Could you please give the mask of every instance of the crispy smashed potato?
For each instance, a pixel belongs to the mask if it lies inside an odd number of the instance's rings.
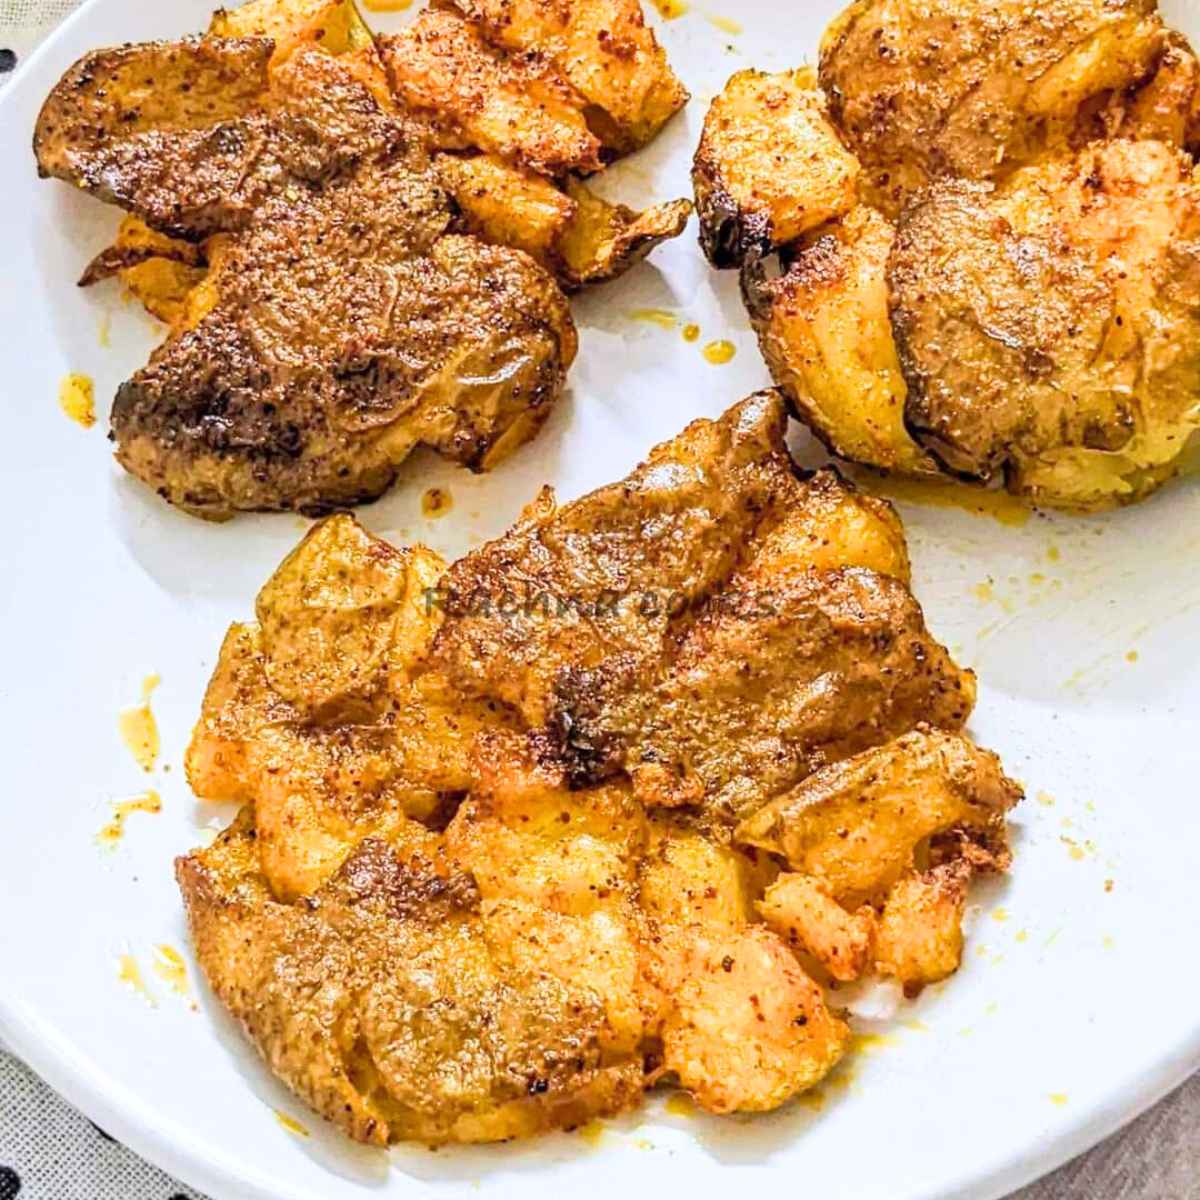
[[[1036,504],[1089,512],[1141,500],[1179,472],[1200,439],[1200,361],[1193,352],[1200,295],[1195,208],[1200,130],[1200,64],[1184,37],[1164,25],[1154,0],[977,0],[856,0],[826,30],[817,81],[808,72],[736,74],[709,112],[694,174],[704,247],[717,266],[741,265],[743,295],[768,366],[801,418],[834,454],[889,472],[1000,486]]]
[[[429,8],[399,34],[381,39],[381,51],[394,91],[411,109],[430,116],[442,147],[456,149],[472,147],[508,158],[548,176],[559,177],[571,172],[590,173],[601,169],[600,144],[585,122],[583,101],[552,67],[535,57],[513,55],[488,45],[474,25],[452,11]]]
[[[538,433],[561,392],[578,344],[564,293],[617,277],[685,227],[691,205],[682,199],[636,211],[601,199],[578,179],[651,137],[685,98],[635,0],[526,10],[500,34],[495,9],[465,16],[444,3],[427,9],[401,35],[377,42],[351,0],[252,0],[239,8],[217,11],[205,36],[95,51],[71,67],[45,101],[33,136],[39,174],[64,179],[131,214],[111,247],[93,261],[81,283],[116,275],[170,333],[148,364],[122,386],[110,409],[118,461],[168,502],[215,521],[245,510],[296,510],[315,514],[373,499],[393,483],[398,465],[421,443],[476,471],[490,470]]]
[[[1163,51],[1167,35],[1153,0],[975,0],[965,8],[960,0],[857,0],[825,31],[820,54],[820,85],[829,99],[833,120],[866,171],[873,201],[893,219],[908,198],[937,178],[995,179],[1048,150],[1061,149],[1071,138],[1086,100],[1145,81]]]
[[[962,922],[971,870],[970,865],[961,860],[899,879],[889,892],[877,925],[874,948],[876,967],[882,974],[898,979],[910,995],[924,986],[941,981],[957,970],[961,960],[963,944]]]
[[[1200,189],[1190,157],[1159,142],[1118,140],[1025,168],[998,186],[944,183],[904,213],[888,269],[896,341],[908,386],[907,423],[938,458],[957,473],[986,480],[1003,471],[1012,491],[1082,509],[1138,498],[1160,482],[1200,426]],[[981,240],[979,228],[995,231]]]
[[[756,907],[766,923],[821,964],[835,980],[852,981],[858,979],[869,965],[876,923],[874,911],[869,905],[862,905],[857,912],[849,913],[833,899],[814,877],[797,873],[785,873],[768,889]]]
[[[148,312],[168,325],[180,325],[187,310],[190,296],[207,275],[207,246],[166,236],[150,228],[141,218],[130,215],[123,219],[113,244],[94,258],[79,280],[79,285],[86,287],[114,275],[118,276],[129,292],[141,302]]]
[[[461,210],[469,230],[486,240],[522,249],[554,273],[564,288],[572,290],[620,276],[659,244],[682,233],[691,212],[691,203],[683,200],[653,206],[641,213],[603,200],[577,179],[569,179],[564,189],[534,173],[517,168],[492,155],[463,156],[448,154],[439,156],[438,164],[445,184]]]
[[[273,39],[275,60],[285,59],[301,45],[311,45],[337,56],[353,53],[373,45],[373,36],[360,15],[353,0],[249,0],[235,9],[219,9],[213,16],[208,32],[215,37],[265,36]]]
[[[903,535],[891,507],[859,495],[831,471],[799,479],[786,449],[783,399],[765,392],[661,445],[630,478],[560,509],[543,493],[508,534],[450,567],[424,548],[394,549],[342,515],[317,524],[259,593],[255,622],[230,629],[186,758],[189,780],[202,798],[240,803],[243,813],[216,843],[176,864],[199,962],[212,987],[283,1081],[318,1111],[359,1141],[475,1142],[524,1136],[632,1108],[655,1085],[681,1086],[711,1113],[769,1111],[820,1081],[850,1048],[850,1028],[826,997],[824,984],[880,970],[915,990],[957,963],[961,898],[974,871],[1005,868],[1004,815],[1019,793],[993,758],[958,733],[974,699],[973,681],[925,631],[910,593]]]
[[[459,10],[479,23],[489,39],[513,51],[538,53],[549,59],[586,103],[590,123],[607,148],[626,153],[647,144],[688,100],[688,93],[671,69],[652,29],[647,27],[639,0],[450,0]]]
[[[797,239],[807,231],[849,211],[857,202],[858,161],[844,149],[828,119],[823,98],[809,69],[771,74],[749,69],[735,74],[709,109],[692,171],[704,253],[715,267],[732,267]]]
[[[841,760],[813,774],[742,822],[736,830],[736,840],[781,855],[792,869],[813,877],[842,903],[878,897],[918,864],[919,850],[940,835],[962,830],[985,851],[993,845],[1002,854],[1005,813],[1022,798],[1020,788],[1005,776],[996,756],[957,734],[920,728],[878,747]]]
[[[915,476],[938,474],[937,464],[911,437],[905,425],[907,390],[890,323],[886,268],[894,241],[894,228],[877,210],[860,204],[841,220],[831,221],[789,250],[786,271],[772,280],[759,263],[749,261],[744,269],[744,294],[761,349],[775,379],[787,390],[803,420],[833,452],[844,458]]]

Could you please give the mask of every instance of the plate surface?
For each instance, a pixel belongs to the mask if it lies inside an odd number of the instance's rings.
[[[816,1102],[757,1120],[711,1120],[667,1112],[660,1100],[595,1137],[559,1134],[531,1144],[477,1150],[368,1152],[344,1145],[271,1079],[189,970],[189,995],[177,995],[151,968],[158,945],[188,950],[170,863],[221,813],[194,801],[182,773],[182,753],[226,624],[250,615],[254,593],[307,524],[294,516],[251,517],[214,527],[172,511],[113,465],[104,438],[109,397],[161,334],[111,283],[84,293],[72,283],[117,226],[117,213],[57,182],[37,182],[28,142],[39,103],[65,67],[89,48],[201,29],[212,1],[91,0],[25,65],[0,98],[0,224],[8,233],[0,311],[12,453],[0,483],[7,514],[0,610],[7,633],[0,720],[7,736],[0,919],[0,1034],[59,1090],[117,1138],[217,1199],[330,1200],[354,1196],[610,1196],[621,1189],[707,1194],[800,1180],[812,1195],[894,1200],[998,1196],[1080,1152],[1200,1066],[1194,895],[1200,766],[1200,479],[1185,480],[1139,508],[1099,519],[1036,517],[1017,527],[955,509],[904,504],[921,599],[933,629],[983,680],[973,730],[1029,788],[1016,817],[1013,878],[976,892],[966,963],[957,977],[888,1020],[858,1024],[882,1034]],[[569,394],[538,441],[484,480],[418,455],[391,494],[359,515],[375,532],[456,554],[501,531],[544,481],[568,499],[625,473],[653,444],[768,382],[730,277],[708,271],[692,229],[633,274],[576,304],[583,345]],[[785,67],[810,57],[839,0],[700,0],[685,17],[658,26],[694,102],[650,150],[612,171],[605,188],[632,202],[690,194],[687,170],[707,103],[732,71],[750,65]],[[163,753],[153,779],[143,775],[117,735],[117,715],[154,671]],[[163,796],[161,815],[134,814],[115,852],[96,844],[112,803],[152,785]],[[87,432],[66,419],[55,397],[67,371],[95,377],[99,422]],[[698,345],[631,313],[666,308],[703,329]],[[437,522],[421,517],[420,494],[434,483],[450,490],[454,509]],[[738,347],[731,364],[711,367],[699,347],[721,337]],[[144,994],[118,978],[123,955],[140,965]],[[287,1131],[275,1110],[302,1121],[310,1137]],[[1167,15],[1187,26],[1182,0]]]

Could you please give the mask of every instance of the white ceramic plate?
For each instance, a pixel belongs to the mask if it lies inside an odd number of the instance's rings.
[[[72,60],[95,46],[197,31],[209,15],[206,0],[91,0],[28,62],[0,98],[3,375],[11,453],[0,480],[6,527],[0,609],[5,638],[0,720],[6,739],[0,902],[0,1033],[71,1101],[132,1148],[218,1199],[329,1200],[353,1196],[565,1196],[734,1193],[773,1183],[856,1200],[991,1199],[1079,1152],[1180,1082],[1200,1061],[1194,877],[1200,839],[1198,701],[1200,694],[1200,485],[1193,477],[1138,508],[1101,519],[1036,518],[1018,529],[956,510],[905,506],[921,596],[933,628],[983,679],[974,730],[1028,786],[1029,800],[1017,813],[1013,878],[979,891],[964,969],[876,1030],[886,1035],[825,1090],[825,1101],[751,1121],[675,1116],[657,1102],[592,1139],[570,1134],[490,1149],[359,1151],[326,1132],[269,1076],[192,975],[190,997],[177,996],[151,969],[155,946],[187,947],[170,864],[218,814],[195,803],[182,776],[181,757],[226,623],[249,616],[254,592],[303,531],[296,516],[244,518],[216,527],[174,512],[114,467],[104,437],[107,400],[160,334],[111,284],[83,293],[72,282],[117,225],[117,213],[57,182],[37,182],[28,142],[40,100]],[[418,456],[389,497],[359,514],[375,531],[457,553],[501,531],[545,480],[568,498],[620,476],[656,442],[768,382],[730,278],[708,272],[690,232],[633,274],[576,305],[583,343],[570,394],[538,441],[485,480]],[[810,55],[838,0],[700,0],[686,17],[661,26],[664,39],[695,100],[652,149],[613,171],[610,186],[632,201],[690,193],[687,169],[707,102],[735,68],[792,65]],[[163,735],[162,767],[147,781],[117,737],[117,714],[152,670],[163,678],[153,701]],[[162,815],[134,814],[115,854],[95,844],[111,803],[150,784],[162,792]],[[69,370],[94,376],[101,421],[88,432],[67,421],[55,401],[60,378]],[[699,345],[628,314],[643,307],[668,308],[704,330]],[[421,518],[420,493],[434,482],[450,489],[455,508],[437,523]],[[708,366],[698,346],[724,336],[739,347],[731,365]],[[124,954],[137,960],[154,1004],[117,977]],[[312,1136],[289,1133],[274,1110],[299,1118]],[[746,27],[737,36],[718,25],[731,16]]]

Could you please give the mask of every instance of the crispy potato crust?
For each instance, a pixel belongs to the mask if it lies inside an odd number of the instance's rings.
[[[176,865],[201,969],[273,1069],[304,1100],[360,1141],[474,1142],[528,1135],[632,1108],[646,1088],[671,1082],[713,1113],[769,1111],[820,1081],[850,1047],[850,1030],[825,997],[824,982],[859,977],[876,964],[914,989],[952,966],[960,895],[973,871],[1005,868],[1004,812],[1019,795],[994,759],[959,734],[912,727],[931,718],[957,730],[973,702],[973,682],[927,634],[909,590],[904,536],[890,506],[858,495],[833,472],[798,477],[785,448],[783,398],[766,392],[658,447],[630,478],[560,508],[543,492],[509,533],[449,568],[424,548],[393,549],[344,515],[317,524],[259,593],[255,622],[230,629],[186,760],[199,795],[244,804],[243,816],[213,845]]]
[[[825,104],[811,71],[801,70],[771,74],[748,69],[734,75],[709,109],[693,166],[693,181],[700,220],[701,247],[714,267],[733,267],[797,239],[805,232],[849,211],[857,201],[858,160],[844,149],[826,115]]]

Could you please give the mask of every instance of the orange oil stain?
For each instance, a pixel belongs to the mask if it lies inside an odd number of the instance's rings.
[[[438,487],[431,487],[423,493],[421,505],[423,515],[427,518],[436,518],[446,515],[453,506],[453,499],[450,492],[446,489]]]
[[[868,489],[893,500],[916,506],[947,509],[954,508],[977,516],[990,518],[1005,526],[1017,528],[1027,525],[1035,510],[1006,492],[973,487],[963,484],[872,476],[864,480]]]
[[[715,340],[707,344],[702,351],[705,360],[712,365],[726,365],[736,356],[736,348],[732,342],[725,340]]]
[[[138,964],[133,955],[128,953],[120,956],[118,963],[118,979],[129,987],[145,1001],[152,1008],[157,1007],[157,1001],[147,987],[143,978]]]
[[[641,308],[630,311],[629,317],[634,320],[655,325],[667,330],[674,330],[678,324],[678,319],[674,313],[669,310],[660,308]]]
[[[112,806],[112,819],[96,834],[96,841],[104,848],[115,849],[123,837],[127,820],[131,813],[140,812],[155,814],[161,812],[161,799],[156,791],[151,790],[127,800],[114,802]]]
[[[71,373],[64,377],[60,384],[58,397],[60,408],[72,420],[84,428],[90,428],[95,424],[94,387],[92,379],[86,375]]]
[[[276,1119],[280,1126],[290,1133],[297,1137],[308,1138],[310,1134],[308,1129],[298,1121],[280,1110],[273,1110]]]
[[[160,740],[156,721],[150,706],[152,693],[161,681],[157,674],[150,674],[143,681],[141,703],[122,710],[118,718],[118,729],[124,744],[144,771],[149,772],[153,770],[160,748]]]

